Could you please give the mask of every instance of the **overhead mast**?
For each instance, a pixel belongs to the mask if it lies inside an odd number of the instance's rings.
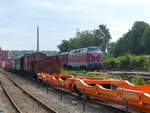
[[[39,52],[39,26],[37,26],[37,52]]]

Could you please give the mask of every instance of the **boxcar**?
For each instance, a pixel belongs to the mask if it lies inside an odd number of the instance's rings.
[[[33,71],[34,73],[38,73],[42,72],[52,74],[57,74],[61,73],[61,63],[58,57],[59,56],[50,56],[46,58],[41,60],[35,61],[33,63]]]
[[[64,52],[60,54],[59,55],[59,60],[61,61],[61,65],[65,68],[67,67],[68,61],[68,52]]]
[[[15,58],[15,63],[14,67],[15,65],[15,70],[19,70],[18,71],[22,69],[21,66],[22,68],[21,62],[21,58],[17,58],[16,60]]]
[[[22,57],[22,61],[23,67],[22,65],[23,71],[30,73],[34,73],[34,72],[33,68],[34,69],[33,65],[34,67],[34,62],[42,59],[46,58],[46,54],[39,52],[33,52],[35,53],[30,53],[26,54]]]

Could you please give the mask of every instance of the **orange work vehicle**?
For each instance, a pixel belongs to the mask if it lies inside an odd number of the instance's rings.
[[[136,86],[132,84],[125,80],[104,79],[97,78],[81,77],[74,77],[70,75],[49,75],[44,73],[40,73],[36,76],[38,76],[38,78],[50,85],[56,87],[63,88],[67,90],[72,92],[74,91],[80,95],[84,95],[90,97],[90,98],[94,98],[98,100],[101,100],[109,102],[114,103],[121,105],[125,105],[125,102],[128,101],[128,107],[132,109],[139,110],[137,111],[143,112],[150,113],[150,85],[138,86]]]
[[[125,102],[127,99],[129,108],[130,108],[143,112],[150,113],[150,85],[140,86],[135,86],[128,82],[129,81],[121,80],[111,80],[113,79],[107,80],[83,80],[79,79],[77,80],[76,80],[75,84],[78,91],[87,96],[92,97],[99,100],[107,101],[118,104],[123,105],[125,105]]]

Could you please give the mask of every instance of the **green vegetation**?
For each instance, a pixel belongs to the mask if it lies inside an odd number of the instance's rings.
[[[132,30],[130,30],[126,33],[116,42],[111,43],[108,49],[108,53],[107,54],[112,57],[116,57],[125,55],[126,54],[132,54],[137,55],[150,54],[150,26],[149,24],[142,21],[138,21],[134,23],[131,29]]]
[[[133,25],[131,29],[122,36],[118,41],[110,43],[111,36],[109,32],[109,29],[105,26],[107,25],[100,25],[99,28],[92,31],[85,31],[87,30],[80,32],[79,30],[76,34],[76,37],[72,38],[69,39],[71,40],[63,40],[61,44],[57,46],[59,47],[60,52],[64,52],[69,51],[73,49],[81,48],[91,46],[96,46],[102,49],[103,50],[105,59],[104,58],[105,65],[105,69],[112,70],[133,70],[150,71],[150,43],[150,26],[148,23],[141,21],[136,21]]]
[[[88,72],[83,70],[78,71],[72,70],[62,70],[62,73],[65,74],[76,76],[81,76],[86,74]]]
[[[121,80],[126,80],[130,82],[135,85],[140,86],[147,84],[150,84],[145,82],[147,81],[144,81],[144,77],[140,75],[137,75],[133,78],[131,78],[119,75],[114,75],[116,76],[111,75],[107,75],[103,73],[97,72],[93,72],[79,71],[65,70],[63,70],[64,75],[65,74],[69,74],[75,76],[91,77],[102,78],[107,78]]]
[[[104,60],[105,62],[104,61],[105,67],[105,69],[110,70],[139,70],[150,71],[150,55],[137,56],[131,55],[126,55],[124,56],[119,57],[117,58],[108,58]]]
[[[87,31],[87,30],[79,32],[81,31],[79,31],[77,32],[75,37],[71,38],[69,39],[71,40],[62,40],[62,42],[58,47],[60,51],[60,52],[64,52],[69,51],[73,49],[82,48],[90,46],[96,46],[100,48],[103,52],[104,50],[105,56],[112,57],[116,57],[123,56],[127,54],[140,55],[150,54],[150,26],[148,23],[141,21],[137,21],[133,24],[132,28],[121,37],[120,38],[117,42],[112,42],[110,43],[111,38],[111,34],[109,33],[109,29],[105,26],[107,25],[99,25],[99,28],[92,31]]]
[[[133,83],[135,85],[141,86],[145,84],[144,77],[139,75],[138,75],[132,79],[131,83]]]
[[[81,31],[83,32],[78,31],[76,34],[76,37],[72,38],[69,39],[71,40],[62,40],[62,42],[59,46],[58,44],[58,47],[60,51],[60,52],[64,52],[69,51],[75,49],[87,47],[92,46],[96,46],[100,48],[101,48],[101,50],[105,52],[109,44],[111,37],[109,31],[109,29],[105,26],[107,25],[99,25],[99,28],[92,31]]]

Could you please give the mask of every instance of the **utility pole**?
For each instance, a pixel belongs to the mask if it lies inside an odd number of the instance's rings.
[[[39,52],[39,27],[37,25],[37,52]]]

